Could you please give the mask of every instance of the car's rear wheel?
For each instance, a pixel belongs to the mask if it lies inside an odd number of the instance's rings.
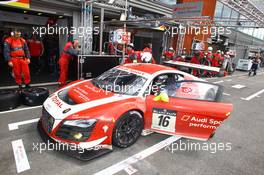
[[[118,146],[116,147],[124,148],[128,147],[132,145],[137,141],[141,134],[143,127],[143,118],[141,114],[137,111],[130,111],[126,113],[117,121],[117,122],[115,127],[113,131],[113,140],[112,138],[113,145]]]

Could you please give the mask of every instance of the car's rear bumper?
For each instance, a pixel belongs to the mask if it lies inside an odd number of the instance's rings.
[[[85,149],[80,151],[81,150],[76,149],[76,150],[65,149],[65,147],[58,142],[53,139],[47,135],[47,134],[44,130],[42,126],[42,123],[40,119],[37,126],[38,130],[38,131],[42,139],[45,143],[49,143],[56,144],[56,150],[54,151],[59,151],[64,153],[70,156],[83,161],[88,161],[92,159],[96,158],[112,151],[111,149],[103,149],[96,150],[92,149],[88,150]]]

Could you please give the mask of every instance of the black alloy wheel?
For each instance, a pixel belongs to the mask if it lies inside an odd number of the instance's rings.
[[[143,118],[141,114],[139,112],[135,111],[130,111],[126,113],[118,120],[113,132],[113,145],[118,146],[116,147],[124,148],[128,147],[132,145],[137,141],[141,134],[143,127]]]

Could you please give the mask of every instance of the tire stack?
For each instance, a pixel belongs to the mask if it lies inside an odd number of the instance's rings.
[[[21,96],[23,104],[27,106],[37,106],[42,105],[47,98],[48,98],[49,94],[49,93],[48,89],[44,88],[28,88],[30,89],[26,89],[22,91]]]
[[[14,109],[18,107],[19,105],[20,107],[21,102],[20,97],[20,93],[18,91],[10,90],[0,90],[0,111],[5,111]]]
[[[37,106],[42,105],[49,95],[49,93],[48,89],[39,87],[32,87],[34,88],[25,89],[20,92],[16,90],[0,90],[0,111],[5,111],[14,109],[23,104],[27,106]]]

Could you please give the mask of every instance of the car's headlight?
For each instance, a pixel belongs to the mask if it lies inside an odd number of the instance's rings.
[[[89,138],[92,131],[97,121],[95,119],[92,119],[88,120],[70,120],[64,121],[64,122],[60,127],[56,133],[56,137],[57,136],[63,139],[68,140],[80,142],[85,141]]]
[[[96,123],[96,120],[95,119],[92,119],[88,120],[68,120],[63,123],[63,125],[72,126],[83,128],[87,128],[91,126],[95,123]]]

